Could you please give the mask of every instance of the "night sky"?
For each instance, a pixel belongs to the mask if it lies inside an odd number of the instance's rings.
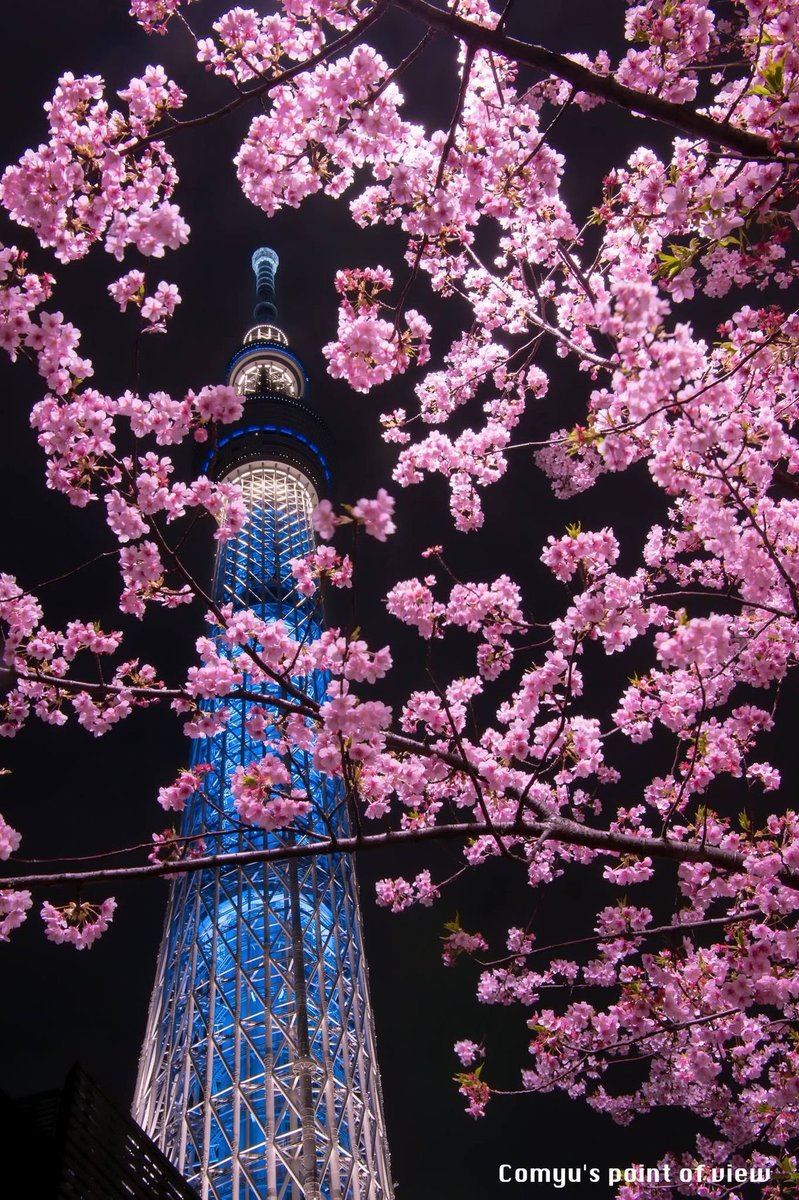
[[[499,1162],[536,1166],[652,1162],[670,1145],[665,1129],[651,1121],[627,1133],[560,1095],[496,1100],[481,1123],[467,1117],[451,1077],[458,1066],[451,1045],[460,1036],[488,1041],[487,1080],[513,1090],[524,1062],[525,1030],[522,1010],[494,1011],[473,1001],[478,970],[465,962],[448,971],[440,962],[442,926],[458,912],[465,927],[491,935],[534,916],[540,941],[587,933],[584,879],[562,881],[539,896],[495,863],[457,884],[435,910],[392,916],[372,905],[374,879],[431,865],[434,879],[452,874],[460,860],[455,847],[363,858],[358,864],[392,1162],[400,1200],[564,1193],[549,1189],[502,1187],[496,1179]],[[151,264],[147,279],[177,281],[183,297],[169,336],[144,338],[142,389],[184,391],[217,381],[251,320],[251,250],[266,243],[279,251],[278,299],[282,324],[311,375],[314,404],[336,431],[336,491],[344,501],[372,495],[389,477],[393,453],[379,438],[378,413],[403,402],[415,380],[405,378],[371,396],[356,396],[326,376],[321,346],[335,334],[334,269],[381,263],[405,278],[392,232],[357,231],[343,205],[316,196],[300,209],[269,220],[240,195],[231,161],[251,118],[240,111],[233,120],[169,142],[183,180],[176,196],[193,230],[189,247]],[[0,1086],[14,1096],[59,1085],[76,1058],[125,1109],[130,1102],[163,918],[166,884],[154,882],[112,888],[120,904],[111,931],[87,954],[45,942],[36,909],[43,898],[65,903],[68,895],[38,895],[26,924],[1,951],[5,1040]],[[61,730],[34,726],[1,749],[12,774],[0,780],[0,811],[23,835],[21,858],[44,859],[142,843],[166,823],[154,797],[188,759],[188,742],[167,712],[148,711],[99,740],[74,726]],[[518,579],[537,620],[554,615],[559,596],[537,559],[546,536],[583,515],[612,519],[637,547],[637,517],[625,491],[637,474],[604,484],[598,497],[557,504],[526,451],[513,455],[508,480],[485,495],[486,533],[448,536],[447,488],[440,478],[398,497],[399,532],[385,547],[367,546],[358,619],[373,646],[396,639],[409,691],[424,665],[419,640],[385,615],[378,598],[394,580],[422,572],[421,549],[446,538],[453,567],[469,578],[488,579],[502,568]],[[186,37],[147,38],[126,15],[127,0],[51,0],[43,5],[9,5],[4,15],[7,69],[0,80],[4,117],[0,163],[11,162],[47,134],[42,106],[62,72],[102,74],[112,94],[149,62],[161,62],[187,91],[200,84],[191,116],[229,100],[228,87],[196,67]],[[118,575],[112,559],[74,570],[112,545],[101,512],[78,512],[43,486],[43,460],[26,416],[42,389],[32,368],[0,363],[3,404],[3,568],[32,587],[69,573],[68,580],[41,588],[48,625],[95,617],[117,628]],[[136,316],[122,317],[105,293],[106,284],[142,261],[129,256],[122,267],[98,248],[87,261],[62,268],[2,215],[0,240],[29,248],[31,270],[55,269],[59,284],[52,304],[83,330],[82,351],[94,360],[97,387],[112,395],[131,385]],[[555,141],[572,159],[565,196],[584,215],[596,201],[602,174],[641,141],[663,145],[664,135],[609,109],[560,125]],[[516,6],[514,30],[558,49],[593,49],[622,24],[625,4],[606,5],[601,20],[587,3]],[[181,678],[203,625],[199,607],[133,622],[131,652],[161,664],[170,682]],[[412,117],[444,127],[454,106],[453,45],[437,41],[406,87]],[[532,412],[522,432],[531,439],[575,417],[587,383],[572,367],[559,366],[549,399]],[[379,38],[396,59],[418,33],[411,22],[393,22]],[[434,343],[434,364],[465,314],[455,307]],[[209,532],[189,552],[199,573],[211,568]],[[412,303],[423,311],[438,313],[423,281]],[[464,672],[473,670],[473,650],[464,638],[465,661]],[[198,28],[213,5],[191,10]]]

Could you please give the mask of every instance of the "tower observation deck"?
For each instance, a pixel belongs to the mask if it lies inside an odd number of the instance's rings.
[[[387,1200],[392,1192],[356,883],[350,860],[341,854],[226,866],[176,876],[172,883],[133,1107],[135,1118],[205,1200]],[[308,378],[278,322],[274,287],[278,256],[264,247],[252,256],[256,282],[255,324],[229,362],[226,381],[246,398],[243,418],[221,431],[213,466],[216,476],[239,485],[249,514],[243,531],[218,546],[212,593],[217,604],[252,609],[264,620],[282,620],[297,641],[317,638],[323,630],[315,602],[296,591],[289,560],[314,549],[312,512],[329,480],[325,426],[307,404]],[[266,831],[243,822],[234,806],[230,782],[236,768],[261,758],[280,735],[275,727],[255,736],[251,728],[258,701],[227,698],[202,702],[209,713],[224,706],[231,711],[224,732],[194,742],[192,765],[207,764],[204,786],[187,802],[180,833],[206,837],[209,851],[230,852],[295,845],[307,837],[348,834],[346,801],[336,782],[319,773],[307,751],[294,750],[288,763],[292,782],[314,802],[303,833],[289,830]],[[319,702],[325,697],[326,677],[320,672],[291,682]],[[248,690],[281,696],[279,684],[258,684]]]

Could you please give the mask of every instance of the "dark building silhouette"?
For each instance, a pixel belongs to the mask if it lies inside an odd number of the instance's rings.
[[[63,1088],[16,1099],[0,1094],[0,1141],[4,1166],[0,1194],[4,1200],[197,1200],[196,1192],[135,1122],[109,1099],[78,1064],[67,1077]],[[22,1186],[11,1183],[12,1173],[26,1180]]]

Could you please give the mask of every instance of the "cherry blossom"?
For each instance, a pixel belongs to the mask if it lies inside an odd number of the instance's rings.
[[[396,527],[392,519],[394,508],[394,499],[381,487],[374,500],[363,498],[352,508],[352,515],[363,524],[367,533],[378,540],[384,542],[389,535],[395,531]]]
[[[191,3],[193,0],[131,0],[131,13],[142,25],[147,32],[165,33],[169,20],[179,9],[182,3]]]
[[[290,788],[291,780],[289,771],[276,755],[268,753],[262,758],[235,770],[231,782],[236,807],[243,819],[270,831],[290,825],[298,818],[305,817],[311,810],[311,804],[300,791]]]
[[[124,313],[129,303],[141,303],[144,295],[145,273],[140,270],[131,270],[108,286],[109,293]]]
[[[20,844],[21,838],[20,834],[9,825],[0,814],[0,859],[7,860],[18,848]]]
[[[182,811],[189,799],[197,789],[201,787],[202,781],[199,773],[183,770],[174,784],[160,789],[158,796],[158,803],[166,810]]]
[[[99,906],[84,902],[73,901],[58,907],[45,900],[41,912],[47,938],[56,943],[69,943],[79,950],[90,948],[94,943],[107,929],[112,920],[117,905],[114,898],[107,898]]]
[[[127,245],[133,244],[146,256],[162,257],[166,247],[174,249],[187,241],[189,230],[176,205],[169,202],[177,180],[172,160],[162,143],[139,140],[169,110],[182,106],[184,93],[157,68],[148,68],[142,79],[134,79],[121,97],[129,101],[129,115],[108,108],[102,78],[63,75],[51,102],[46,105],[51,136],[49,142],[26,152],[17,166],[8,167],[0,181],[0,201],[15,221],[33,230],[42,245],[53,247],[57,257],[65,262],[86,256],[93,244],[105,236],[105,248],[120,260]]]
[[[491,1096],[491,1091],[489,1087],[479,1076],[479,1067],[476,1071],[458,1074],[454,1079],[459,1085],[459,1091],[468,1101],[466,1112],[473,1117],[479,1117],[484,1116],[486,1106]]]
[[[485,1052],[482,1046],[468,1039],[464,1039],[455,1043],[454,1050],[463,1066],[470,1066],[479,1058],[483,1057]]]
[[[379,881],[376,886],[377,901],[380,906],[390,907],[392,912],[400,912],[416,902],[428,907],[438,898],[438,890],[432,882],[429,871],[425,870],[418,874],[413,881],[407,881],[401,878],[393,880],[387,879]]]
[[[10,932],[21,925],[26,919],[27,912],[31,907],[33,902],[30,891],[20,889],[1,889],[0,894],[0,941],[8,941],[8,936]]]

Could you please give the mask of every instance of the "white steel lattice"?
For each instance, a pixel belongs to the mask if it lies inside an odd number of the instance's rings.
[[[172,884],[134,1104],[134,1116],[206,1200],[388,1200],[392,1193],[356,885],[350,860],[338,855],[207,871],[178,877]],[[240,486],[249,512],[246,528],[219,548],[215,572],[215,599],[284,620],[297,639],[314,638],[321,629],[314,604],[296,591],[288,561],[314,547],[311,514],[318,498],[305,474],[280,462],[247,463],[227,477]],[[269,834],[238,822],[229,788],[234,768],[263,754],[269,742],[254,741],[245,724],[253,701],[209,701],[209,710],[224,703],[232,712],[223,734],[195,743],[192,764],[210,764],[206,788],[188,803],[181,832],[204,835],[212,847],[229,851],[293,843],[306,835],[281,831]],[[348,830],[346,807],[338,787],[315,770],[306,752],[296,752],[291,761],[292,783],[303,787],[315,803],[307,834]],[[292,681],[318,700],[324,696],[325,678],[320,674]]]
[[[266,364],[257,360],[255,364],[245,367],[235,380],[235,387],[240,394],[247,395],[269,392],[274,392],[294,396],[298,396],[299,386],[296,376],[284,365],[276,363]]]

